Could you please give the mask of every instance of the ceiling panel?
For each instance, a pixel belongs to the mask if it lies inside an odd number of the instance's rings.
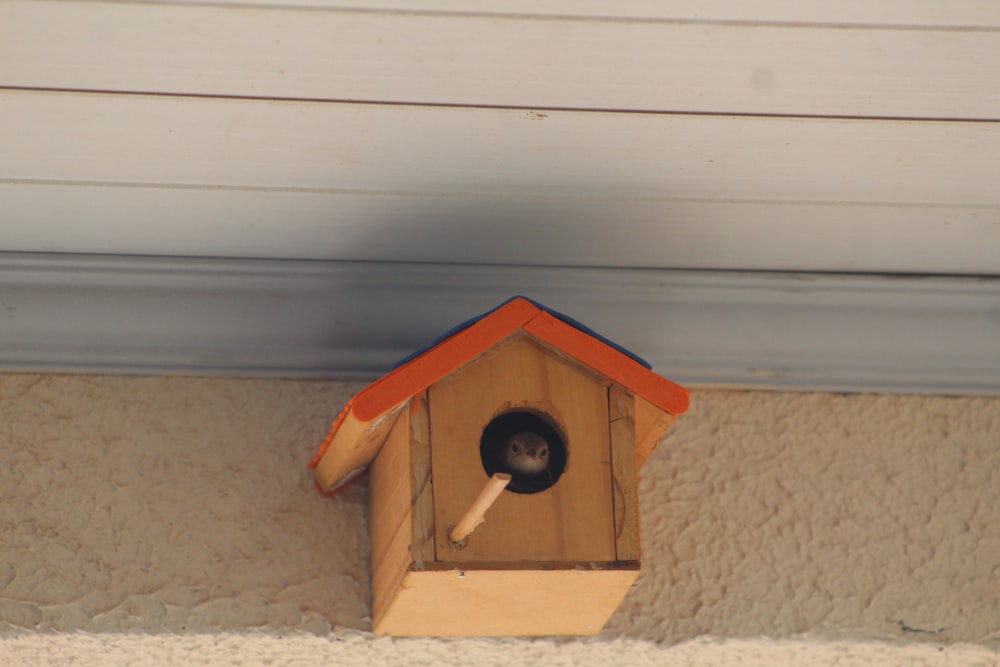
[[[359,190],[445,193],[649,196],[706,199],[985,205],[1000,204],[1000,123],[894,121],[564,112],[537,113],[518,110],[317,103],[151,96],[91,95],[10,91],[0,93],[0,146],[0,179]]]
[[[337,0],[242,0],[131,2],[24,2],[0,2],[0,250],[15,251],[0,261],[0,367],[137,372],[203,372],[325,375],[372,374],[446,326],[517,292],[528,292],[650,356],[657,367],[686,381],[868,390],[997,391],[996,280],[1000,271],[1000,8],[988,0],[845,2],[774,0],[485,1],[472,7],[452,0],[374,0],[361,9]],[[836,276],[832,273],[901,274],[906,277]],[[960,279],[912,274],[965,274]]]
[[[945,25],[917,25],[906,16],[929,17],[929,11],[905,13],[897,2],[884,11],[862,10],[854,2],[840,23],[824,24],[837,16],[830,11],[788,9],[796,3],[779,3],[800,22],[768,23],[766,17],[783,15],[774,3],[761,3],[771,11],[754,18],[745,3],[711,6],[707,23],[693,4],[677,13],[695,18],[672,20],[554,15],[480,14],[457,11],[385,11],[206,3],[52,2],[12,1],[0,3],[0,86],[109,91],[459,105],[654,111],[658,112],[930,118],[996,119],[1000,108],[1000,93],[995,74],[1000,68],[1000,28],[990,26],[996,8],[983,11],[976,27],[948,25],[949,11],[940,11]],[[906,25],[845,27],[843,22],[870,15],[873,20],[895,17]],[[964,21],[977,16],[968,2],[954,13]]]
[[[937,0],[840,0],[835,3],[823,0],[621,0],[612,3],[605,0],[479,0],[474,4],[461,0],[367,0],[363,5],[364,10],[381,12],[444,13],[584,18],[596,17],[632,20],[712,21],[785,24],[804,23],[839,25],[928,26],[939,28],[1000,27],[1000,6],[991,0],[952,0],[945,4]],[[356,0],[212,0],[213,5],[358,10],[362,8]],[[207,0],[161,0],[161,4],[205,5]]]
[[[0,183],[0,201],[4,201],[4,249],[15,251],[70,252],[494,264],[748,270],[985,274],[1000,272],[1000,206],[870,204],[632,198],[562,197],[290,190],[262,188],[164,187],[77,183]]]

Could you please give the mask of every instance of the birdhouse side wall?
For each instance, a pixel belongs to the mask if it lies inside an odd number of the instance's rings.
[[[371,466],[369,496],[370,512],[373,619],[376,624],[392,605],[408,572],[435,560],[433,537],[433,506],[430,467],[430,453],[426,397],[422,395],[414,398],[399,417]]]
[[[653,453],[658,445],[676,420],[675,416],[640,396],[634,396],[635,443],[638,469],[641,468]]]
[[[639,516],[636,441],[636,398],[622,387],[614,385],[608,388],[609,406],[609,435],[611,443],[613,495],[616,548],[616,560],[621,561],[639,561],[641,557],[639,526]]]

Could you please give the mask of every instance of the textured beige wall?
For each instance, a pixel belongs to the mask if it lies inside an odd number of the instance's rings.
[[[344,663],[460,664],[480,652],[496,664],[588,661],[594,664],[660,664],[667,658],[702,664],[800,662],[819,664],[998,664],[1000,655],[1000,399],[696,391],[691,409],[643,469],[641,489],[645,570],[603,635],[593,640],[373,640],[370,636],[366,491],[364,484],[333,500],[317,495],[305,465],[333,418],[359,384],[221,379],[0,375],[0,664],[34,664],[71,656],[84,664],[128,663],[139,657],[171,664],[286,663],[309,657]]]

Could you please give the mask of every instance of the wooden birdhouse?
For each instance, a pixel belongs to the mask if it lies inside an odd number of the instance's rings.
[[[337,491],[370,466],[370,484],[373,621],[375,633],[412,636],[593,634],[599,632],[637,577],[641,560],[636,474],[676,418],[688,408],[688,391],[651,372],[644,362],[577,323],[524,298],[514,298],[481,317],[459,326],[360,392],[346,405],[312,463],[320,489]],[[485,522],[475,526],[485,505]]]

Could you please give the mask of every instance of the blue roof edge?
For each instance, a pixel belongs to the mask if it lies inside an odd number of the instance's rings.
[[[451,328],[427,344],[393,364],[390,370],[394,370],[424,354],[449,338],[457,334],[510,303],[518,299],[523,299],[543,311],[578,330],[598,340],[630,358],[644,367],[651,370],[652,366],[642,358],[576,320],[564,314],[547,307],[533,299],[522,295],[515,295],[488,311],[465,321]]]

